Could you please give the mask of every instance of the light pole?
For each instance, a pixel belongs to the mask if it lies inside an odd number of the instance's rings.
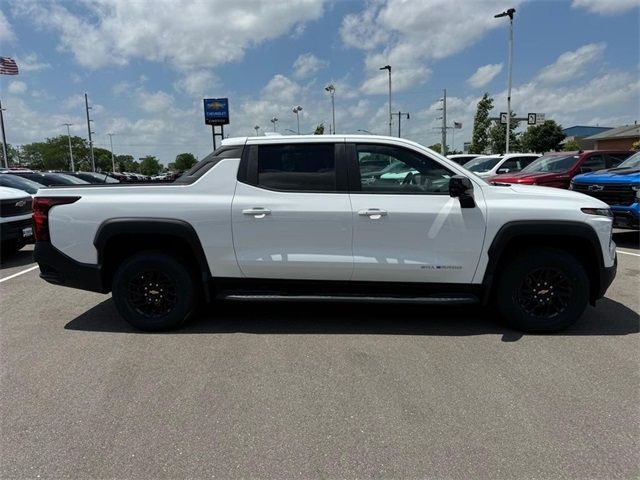
[[[361,132],[366,133],[370,135],[376,135],[376,134],[368,130],[362,129],[357,129],[358,132]]]
[[[392,90],[391,71],[392,67],[390,65],[386,65],[386,66],[380,68],[380,70],[388,70],[388,76],[389,98],[389,136],[393,135],[392,134],[392,96],[391,94]]]
[[[332,105],[332,114],[333,130],[333,134],[337,133],[336,132],[335,117],[335,104],[334,102],[335,88],[333,84],[331,84],[326,87],[325,88],[326,91],[330,93],[331,97]],[[331,130],[329,133],[331,134]]]
[[[259,132],[260,126],[256,125],[255,127],[254,125],[254,128],[256,132],[256,136],[259,136]]]
[[[513,18],[516,11],[513,7],[503,12],[495,15],[494,18],[499,18],[508,16],[510,21],[509,47],[508,58],[508,85],[507,108],[506,131],[506,140],[505,153],[509,153],[510,128],[511,112],[511,98],[512,76],[513,48]]]
[[[2,136],[2,150],[4,162],[4,168],[9,168],[8,155],[8,149],[6,139],[4,123],[3,114],[3,109],[0,101],[0,129]]]
[[[69,123],[63,123],[62,125],[67,127],[68,137],[69,149],[70,157],[71,171],[74,172],[75,170],[74,162],[73,157],[72,146],[70,134],[70,126],[74,125],[73,124]]]
[[[112,172],[115,173],[115,162],[113,148],[112,137],[116,134],[112,133],[107,133],[110,139],[111,156],[112,162]]]
[[[396,113],[391,114],[393,115],[397,115],[398,117],[398,138],[401,138],[401,118],[406,115],[406,119],[409,120],[410,118],[410,114],[406,112],[400,112],[400,111]]]
[[[273,131],[276,132],[277,130],[277,126],[278,118],[274,116],[271,120],[270,120],[273,125]]]
[[[299,115],[299,112],[303,110],[303,108],[302,107],[298,105],[292,109],[293,113],[297,114],[296,115],[297,121],[297,133],[299,136],[300,132]]]

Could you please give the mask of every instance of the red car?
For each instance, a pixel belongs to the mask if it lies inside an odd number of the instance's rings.
[[[496,175],[486,180],[492,182],[537,185],[568,189],[572,178],[576,175],[615,167],[631,155],[632,151],[604,151],[558,152],[544,155],[517,173]]]

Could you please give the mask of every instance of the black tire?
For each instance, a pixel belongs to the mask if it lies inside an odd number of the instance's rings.
[[[567,328],[578,320],[588,305],[589,295],[589,279],[584,269],[577,259],[567,252],[560,249],[529,249],[510,261],[505,267],[499,279],[495,296],[496,306],[503,317],[511,326],[523,331],[537,333],[546,333],[558,331]]]
[[[116,271],[112,286],[112,295],[118,311],[123,318],[134,327],[142,330],[153,331],[176,329],[184,324],[197,308],[197,287],[194,274],[179,257],[161,251],[149,251],[136,254],[126,259]]]

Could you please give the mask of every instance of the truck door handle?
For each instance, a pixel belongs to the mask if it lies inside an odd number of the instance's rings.
[[[255,217],[256,218],[263,218],[267,215],[271,215],[271,210],[265,208],[259,207],[254,207],[256,208],[245,209],[241,212],[245,215],[251,215]]]
[[[382,218],[380,217],[385,216],[387,215],[387,211],[381,209],[373,208],[369,208],[371,209],[366,209],[358,211],[358,214],[362,216],[367,216],[372,219],[376,220]]]

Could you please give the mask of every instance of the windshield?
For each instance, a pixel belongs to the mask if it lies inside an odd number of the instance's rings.
[[[71,175],[64,174],[58,173],[54,173],[56,174],[49,174],[55,176],[52,178],[56,178],[64,181],[64,183],[71,184],[86,184],[90,183],[86,181]]]
[[[42,185],[36,182],[21,177],[8,174],[2,174],[0,177],[0,185],[2,186],[14,188],[19,189],[25,191],[30,194],[35,194]]]
[[[618,166],[617,168],[640,168],[640,152],[637,152],[619,165]]]
[[[522,173],[529,172],[561,172],[569,170],[577,161],[579,157],[578,155],[561,156],[557,155],[550,155],[539,158],[521,171]]]
[[[470,171],[478,173],[485,172],[489,171],[495,167],[502,158],[502,157],[481,157],[471,160],[463,166]]]

